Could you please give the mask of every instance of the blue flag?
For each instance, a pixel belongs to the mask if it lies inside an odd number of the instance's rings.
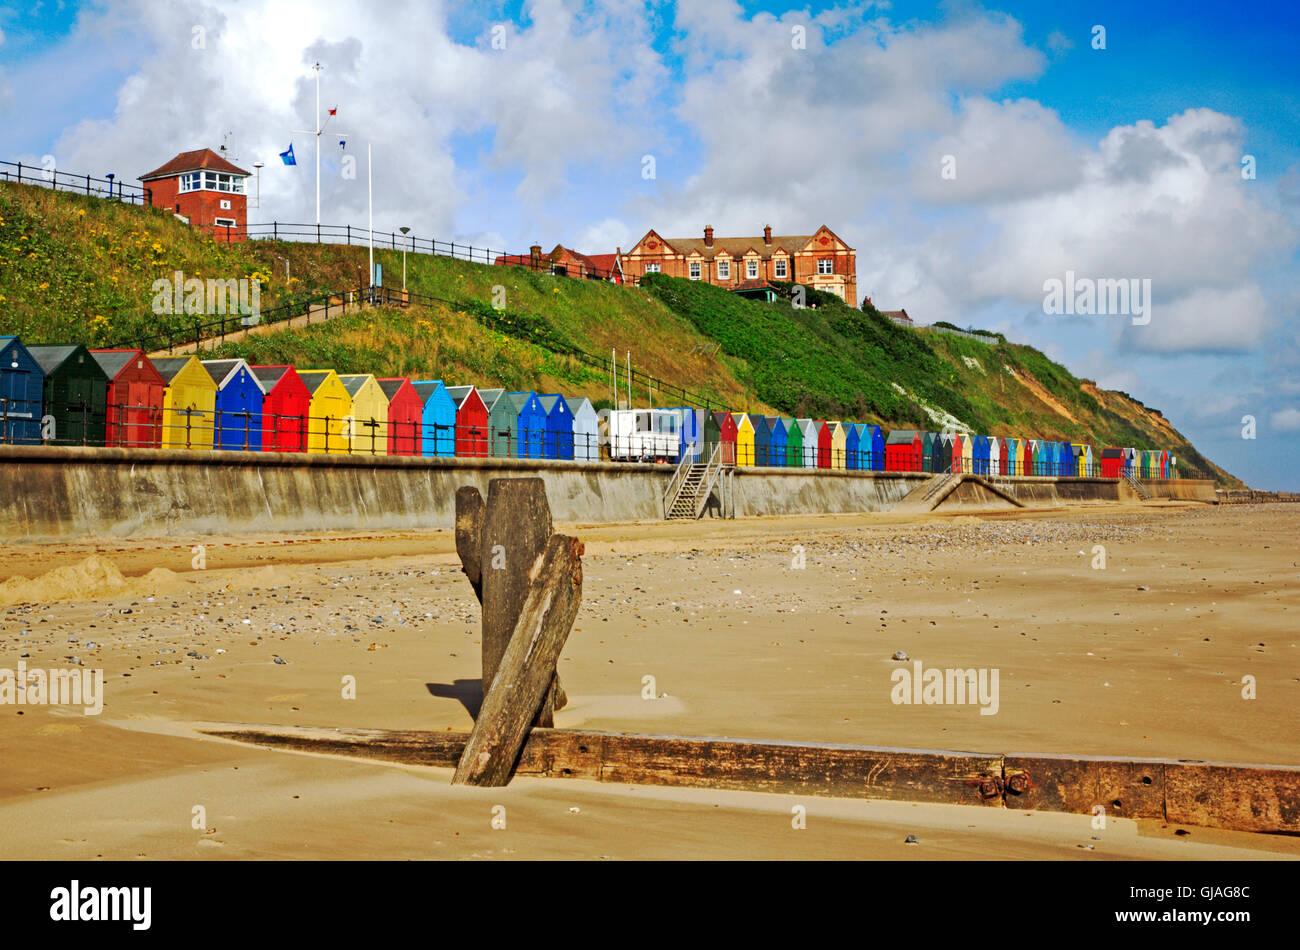
[[[340,147],[344,149],[346,148],[346,140],[340,140],[339,143]]]
[[[292,143],[287,151],[279,153],[285,165],[290,166],[296,165],[296,161],[294,156]]]

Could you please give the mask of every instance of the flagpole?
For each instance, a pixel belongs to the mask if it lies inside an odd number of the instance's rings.
[[[318,229],[321,223],[320,204],[320,138],[321,134],[320,111],[320,87],[319,83],[321,66],[319,62],[315,64],[316,78],[316,110],[315,133],[316,213],[316,222]]]
[[[368,185],[369,221],[368,229],[369,233],[369,264],[370,268],[369,287],[374,288],[374,257],[373,226],[373,183],[371,149],[371,144],[367,143]]]

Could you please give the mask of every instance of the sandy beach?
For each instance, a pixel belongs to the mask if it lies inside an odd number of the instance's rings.
[[[1195,828],[1183,836],[1159,822],[1113,818],[1098,831],[1087,816],[518,778],[506,789],[452,788],[449,771],[271,751],[196,735],[209,722],[468,731],[480,689],[479,608],[459,568],[450,530],[323,536],[182,537],[0,546],[0,667],[103,669],[103,711],[95,717],[67,707],[1,705],[0,858],[724,858],[1260,858],[1300,856],[1300,838]],[[555,718],[559,727],[997,752],[1173,757],[1266,764],[1300,764],[1300,659],[1295,642],[1300,601],[1300,507],[1164,504],[917,517],[875,515],[556,527],[586,542],[584,603],[559,665],[570,703]],[[918,660],[926,666],[998,670],[997,714],[981,715],[979,705],[903,705],[891,701],[891,673]],[[791,807],[807,806],[807,830],[791,829]],[[505,806],[506,829],[491,827],[494,805]],[[356,699],[343,698],[344,677],[355,677]],[[205,809],[203,828],[191,827],[194,806]],[[1246,676],[1254,677],[1255,699],[1242,698]]]

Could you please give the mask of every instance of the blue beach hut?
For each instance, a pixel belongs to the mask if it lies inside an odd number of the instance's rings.
[[[0,442],[7,444],[41,444],[40,424],[43,406],[44,372],[39,364],[16,336],[0,336]]]
[[[215,406],[216,431],[213,448],[220,450],[236,450],[261,451],[264,390],[244,359],[202,360],[202,365],[217,387]]]
[[[547,423],[547,412],[535,392],[511,392],[506,394],[514,411],[516,419],[516,426],[510,441],[511,457],[518,458],[540,459],[545,457],[544,446]]]
[[[441,380],[412,380],[412,386],[423,403],[421,449],[421,456],[455,457],[456,403]]]
[[[571,408],[562,395],[556,394],[538,395],[538,399],[546,413],[546,418],[543,442],[543,458],[572,460],[574,456],[574,420]]]

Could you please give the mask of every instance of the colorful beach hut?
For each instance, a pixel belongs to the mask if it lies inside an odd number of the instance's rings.
[[[489,438],[489,457],[510,457],[512,439],[518,424],[517,414],[504,389],[479,389],[479,394],[488,410]]]
[[[35,345],[26,347],[28,353],[38,364],[43,374],[42,396],[44,405],[44,416],[52,419],[54,425],[52,442],[65,445],[103,445],[105,440],[107,392],[109,377],[83,344],[62,345]]]
[[[90,352],[109,378],[107,393],[105,442],[108,446],[158,448],[161,439],[163,406],[166,383],[141,349],[103,349]],[[0,349],[0,363],[7,365],[7,355]],[[34,418],[40,419],[39,405]],[[35,435],[39,442],[39,430]]]
[[[830,468],[832,451],[832,431],[829,423],[825,420],[817,420],[817,468]]]
[[[41,420],[43,412],[44,370],[16,336],[0,336],[0,442],[7,444],[39,444],[41,440]]]
[[[487,457],[489,452],[488,429],[488,410],[477,389],[473,385],[446,387],[455,407],[454,452],[456,457],[476,458]]]
[[[201,360],[204,368],[216,386],[214,448],[218,450],[261,451],[263,390],[244,359]]]
[[[767,417],[766,421],[769,429],[769,440],[768,455],[766,463],[769,467],[784,467],[787,463],[787,432],[784,421],[779,417]]]
[[[421,432],[421,455],[425,457],[453,457],[455,453],[456,421],[456,405],[442,380],[412,380],[412,385],[423,404]]]
[[[715,446],[721,445],[720,457],[722,465],[735,465],[737,456],[737,432],[735,420],[730,412],[714,411],[707,414],[705,419],[703,456],[706,460],[711,459]]]
[[[352,400],[349,425],[345,427],[345,434],[349,439],[349,449],[352,454],[371,455],[388,455],[388,427],[389,399],[373,374],[346,374],[339,377]]]
[[[311,370],[300,370],[298,374],[310,394],[310,399],[307,424],[307,452],[314,454],[348,454],[351,444],[348,431],[350,424],[347,419],[352,413],[352,399],[335,370],[315,369]]]
[[[885,467],[887,471],[902,472],[921,472],[921,463],[923,439],[919,430],[892,430],[889,434],[885,447]]]
[[[762,415],[752,414],[749,417],[754,429],[754,454],[755,466],[765,467],[771,464],[770,455],[770,449],[772,433],[768,419]]]
[[[535,392],[528,391],[505,393],[515,414],[515,426],[510,441],[511,458],[543,459],[546,430],[546,412]]]
[[[885,467],[885,434],[879,426],[871,425],[868,429],[871,439],[871,449],[870,466],[872,470],[883,471]]]
[[[781,421],[786,433],[786,467],[803,467],[803,429],[797,420],[791,417],[782,417]]]
[[[831,421],[826,424],[829,431],[830,457],[830,468],[844,470],[846,466],[847,425],[839,421]]]
[[[753,467],[755,463],[755,427],[749,415],[745,413],[732,413],[736,428],[736,465],[746,467]]]
[[[1101,478],[1120,478],[1123,472],[1124,449],[1116,447],[1106,447],[1102,449],[1101,460]]]
[[[387,454],[391,456],[419,456],[421,451],[421,433],[423,410],[423,403],[408,378],[378,378],[376,382],[388,401],[387,418]]]
[[[561,394],[545,394],[538,397],[546,416],[543,444],[543,458],[571,461],[574,457],[574,435],[573,414],[568,402]]]
[[[255,365],[250,368],[264,392],[262,411],[262,451],[300,453],[307,451],[307,436],[311,394],[293,366],[284,365],[270,366]]]
[[[846,468],[853,470],[858,470],[860,466],[860,449],[863,427],[859,424],[851,424],[846,427],[845,450]]]
[[[584,397],[576,401],[570,400],[574,422],[574,460],[595,462],[600,460],[599,429],[597,413],[589,399]],[[695,441],[697,454],[699,437],[694,421],[697,417],[689,408],[683,415],[683,426],[691,419],[692,431],[691,440]]]
[[[164,449],[212,449],[214,445],[215,408],[217,389],[213,380],[195,356],[154,358],[150,360],[165,382],[163,418],[160,447]]]

